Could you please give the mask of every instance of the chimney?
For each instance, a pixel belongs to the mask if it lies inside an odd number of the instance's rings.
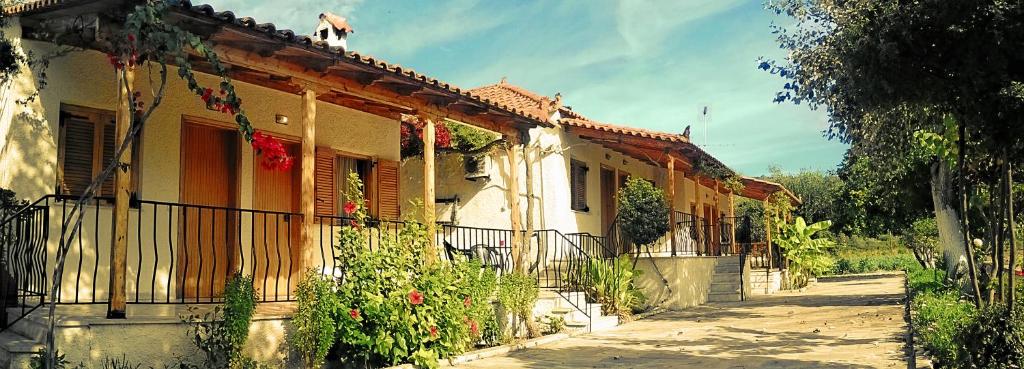
[[[347,36],[354,31],[345,18],[329,12],[319,14],[319,22],[313,36],[314,40],[326,42],[329,46],[341,48],[347,51]]]

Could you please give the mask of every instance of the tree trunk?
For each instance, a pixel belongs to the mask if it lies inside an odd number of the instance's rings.
[[[947,277],[955,281],[959,280],[966,272],[966,259],[965,246],[963,242],[964,237],[960,229],[960,220],[954,206],[954,199],[951,175],[947,164],[942,160],[937,160],[931,166],[931,191],[942,253],[946,264]]]

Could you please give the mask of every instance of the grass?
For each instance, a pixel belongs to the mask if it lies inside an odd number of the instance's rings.
[[[841,235],[836,238],[837,246],[832,252],[835,263],[828,274],[836,275],[868,273],[882,271],[903,271],[915,269],[920,267],[910,250],[902,245],[896,237],[888,236],[883,236],[879,238],[872,238],[857,236],[848,237]]]

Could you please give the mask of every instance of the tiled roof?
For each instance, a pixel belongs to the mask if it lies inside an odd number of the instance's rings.
[[[569,126],[585,128],[601,131],[638,137],[647,138],[676,143],[690,143],[689,139],[681,134],[668,133],[632,127],[603,123],[584,118],[568,118],[564,117],[558,121],[564,125]]]
[[[238,17],[231,11],[216,11],[210,4],[194,5],[188,0],[182,0],[175,5],[183,11],[198,15],[212,18],[223,23],[241,27],[264,35],[271,40],[283,42],[309,49],[314,49],[333,56],[344,62],[366,65],[403,78],[412,80],[457,94],[491,107],[526,118],[536,124],[548,126],[548,116],[539,115],[534,111],[529,111],[481,97],[476,94],[453,85],[419,73],[409,68],[395,64],[391,64],[371,56],[332,47],[323,41],[316,40],[308,35],[300,34],[288,29],[278,30],[274,23],[259,23],[251,17]],[[104,0],[31,0],[16,5],[5,7],[4,10],[10,14],[37,12],[58,8],[90,3],[100,3]]]
[[[549,116],[553,113],[557,99],[553,100],[545,96],[542,96],[518,86],[507,83],[507,79],[503,78],[500,82],[495,84],[478,87],[468,90],[472,93],[477,95],[485,100],[495,104],[504,105],[538,116]]]

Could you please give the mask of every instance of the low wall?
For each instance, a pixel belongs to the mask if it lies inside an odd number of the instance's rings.
[[[638,286],[652,304],[671,310],[677,310],[707,303],[708,294],[718,260],[716,257],[654,257],[640,259],[635,267],[643,272],[636,282]]]
[[[77,317],[68,315],[66,311],[59,320],[55,338],[57,347],[71,364],[83,363],[88,368],[103,368],[103,361],[109,358],[126,358],[132,363],[157,368],[170,367],[180,361],[198,363],[202,361],[202,353],[196,349],[188,333],[189,326],[181,321],[181,317],[167,316],[135,316],[128,319],[107,319],[95,316]],[[254,317],[249,328],[249,337],[243,350],[246,355],[272,368],[301,368],[297,355],[291,354],[287,339],[292,329],[289,316],[274,314]],[[45,324],[42,312],[38,311],[18,324],[34,325],[29,331],[43,335]],[[79,310],[95,310],[90,307],[83,309],[73,306],[64,306],[75,312]],[[25,360],[11,367],[27,368]],[[157,311],[149,307],[142,307],[143,312]]]

